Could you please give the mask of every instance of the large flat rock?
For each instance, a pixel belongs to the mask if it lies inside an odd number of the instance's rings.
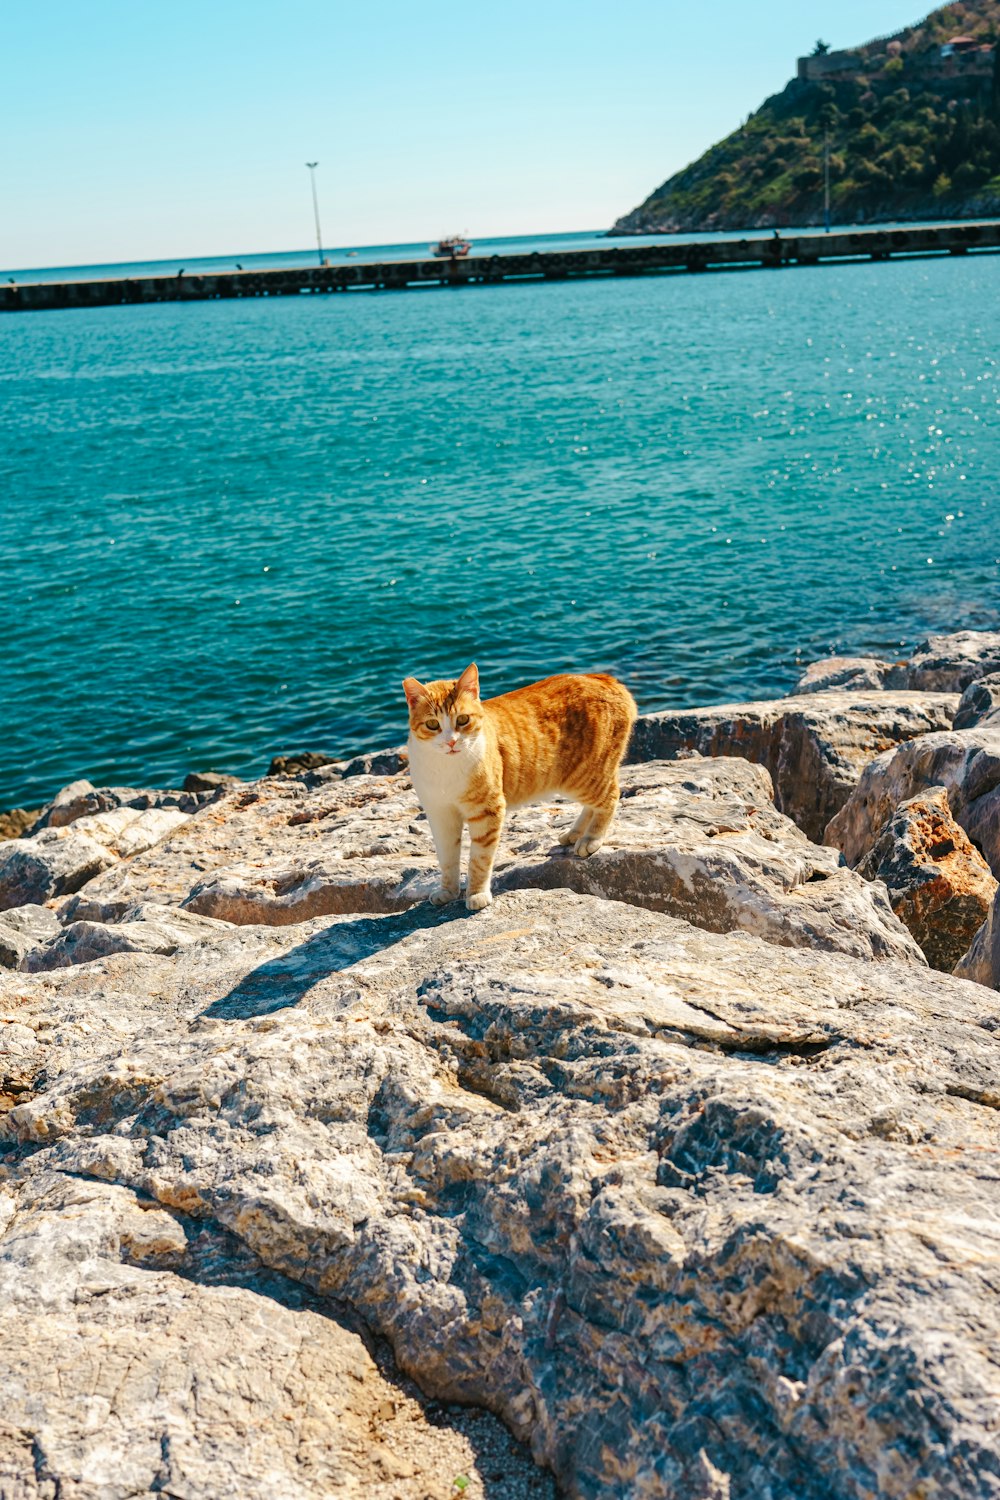
[[[910,1500],[919,1493],[954,1500],[1000,1496],[1000,1096],[995,994],[909,964],[871,962],[702,931],[665,915],[565,891],[508,892],[474,918],[461,908],[333,917],[287,927],[242,927],[165,955],[124,953],[47,974],[0,974],[0,1047],[19,1102],[2,1117],[3,1263],[19,1298],[10,1335],[0,1342],[0,1379],[9,1394],[52,1308],[69,1328],[38,1345],[46,1379],[3,1411],[6,1470],[28,1495],[38,1475],[80,1497],[124,1491],[70,1488],[95,1431],[126,1461],[121,1434],[134,1428],[135,1486],[207,1498],[212,1478],[190,1479],[243,1422],[262,1469],[233,1453],[241,1494],[297,1494],[299,1444],[281,1439],[278,1357],[291,1340],[289,1389],[310,1403],[309,1461],[345,1465],[337,1350],[309,1371],[287,1325],[192,1300],[170,1329],[159,1314],[95,1376],[72,1371],[96,1346],[71,1332],[139,1320],[164,1302],[152,1272],[131,1292],[113,1265],[175,1254],[198,1290],[206,1281],[191,1241],[214,1236],[217,1272],[242,1253],[321,1299],[338,1298],[391,1341],[399,1361],[433,1397],[491,1406],[577,1498],[729,1496],[729,1500]],[[149,1482],[151,1382],[188,1328],[197,1369],[222,1361],[172,1447],[175,1376],[160,1377],[164,1468]],[[84,1440],[66,1408],[80,1390],[115,1393],[112,1417],[98,1399]],[[248,1318],[246,1378],[222,1353]],[[157,1216],[134,1231],[143,1204]]]
[[[864,767],[885,749],[925,733],[950,728],[958,700],[953,693],[895,692],[858,692],[836,690],[811,692],[799,697],[640,716],[634,729],[629,754],[631,762],[674,757],[688,749],[707,756],[738,756],[767,767],[773,781],[777,806],[817,843],[822,841],[825,828],[852,792]]]
[[[870,958],[894,957],[922,964],[921,952],[892,911],[884,889],[848,871],[834,851],[811,844],[796,826],[774,808],[767,771],[746,761],[694,759],[626,767],[618,819],[606,847],[585,862],[558,845],[556,836],[574,817],[569,805],[552,803],[519,809],[507,821],[496,877],[496,888],[567,888],[673,914],[717,932],[740,928],[781,944],[818,947]],[[85,887],[63,914],[77,923],[117,920],[128,900],[183,903],[188,911],[239,924],[286,924],[339,913],[400,911],[425,898],[439,882],[428,826],[407,778],[359,776],[310,788],[301,782],[267,781],[214,803],[173,839]],[[88,958],[96,935],[87,931]]]

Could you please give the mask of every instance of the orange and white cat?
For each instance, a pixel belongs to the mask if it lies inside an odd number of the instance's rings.
[[[462,827],[469,826],[470,852],[465,905],[478,911],[491,903],[491,876],[506,809],[560,792],[581,804],[580,815],[559,840],[584,858],[600,848],[615,815],[620,792],[618,773],[638,710],[631,695],[621,683],[607,675],[557,675],[489,700],[480,699],[477,666],[471,663],[457,680],[423,684],[410,676],[402,682],[409,709],[409,764],[414,787],[429,821],[442,876],[441,889],[430,899],[439,905],[459,898]]]

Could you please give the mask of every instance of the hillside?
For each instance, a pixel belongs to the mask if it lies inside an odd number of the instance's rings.
[[[611,234],[757,228],[824,222],[824,144],[828,140],[831,217],[837,223],[899,219],[993,216],[1000,208],[1000,0],[969,0],[940,8],[914,27],[845,51],[832,52],[820,42],[810,57],[799,59],[797,76],[746,120],[743,125],[657,189],[641,205],[615,223]]]

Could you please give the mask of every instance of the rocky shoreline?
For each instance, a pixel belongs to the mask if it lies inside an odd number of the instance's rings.
[[[251,1497],[526,1495],[568,1496],[727,1500],[1000,1495],[1000,633],[931,637],[907,662],[836,658],[811,666],[788,699],[644,716],[637,724],[610,843],[586,862],[555,850],[565,808],[539,804],[511,817],[488,911],[428,906],[436,870],[427,829],[398,750],[342,762],[284,760],[255,783],[203,774],[172,790],[71,785],[0,841],[0,1279],[3,1311],[0,1498]]]

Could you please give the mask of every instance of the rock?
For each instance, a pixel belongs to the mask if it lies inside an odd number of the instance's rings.
[[[170,810],[187,816],[196,811],[207,799],[206,795],[187,790],[153,789],[141,789],[128,787],[108,787],[96,788],[88,781],[77,781],[63,789],[44,811],[37,827],[66,827],[86,817],[119,811],[135,813],[156,810]]]
[[[0,966],[19,970],[26,957],[45,946],[62,931],[56,914],[48,908],[40,905],[27,904],[0,913]]]
[[[916,940],[931,967],[950,974],[955,969],[990,910],[998,885],[989,867],[951,815],[945,788],[935,787],[900,804],[856,869],[865,879],[884,881],[893,910]]]
[[[125,807],[80,817],[70,826],[47,827],[30,837],[0,843],[0,910],[31,903],[38,904],[62,895],[70,895],[117,862],[143,852],[188,821],[187,815],[170,808],[153,808],[143,811]]]
[[[343,766],[342,774],[345,778],[357,775],[371,775],[392,776],[408,770],[408,754],[404,747],[355,756]]]
[[[984,725],[1000,725],[1000,671],[971,683],[963,692],[952,728],[961,729]]]
[[[629,752],[631,762],[675,757],[688,748],[710,756],[738,756],[766,766],[774,784],[776,805],[816,842],[821,842],[828,822],[846,802],[864,766],[883,750],[921,734],[950,727],[957,702],[951,694],[818,691],[802,697],[641,716],[635,726]]]
[[[960,959],[954,971],[956,976],[970,980],[993,989],[1000,989],[1000,892],[998,892],[983,923],[974,936],[968,952]],[[1000,1029],[995,1024],[993,1030]]]
[[[742,928],[776,942],[923,963],[920,951],[892,912],[883,890],[850,872],[834,852],[814,845],[773,806],[767,771],[742,761],[698,759],[625,768],[619,816],[608,844],[589,860],[581,861],[557,845],[557,835],[573,817],[569,805],[552,803],[516,810],[505,824],[495,888],[564,887],[683,916],[714,931]],[[427,825],[409,783],[395,778],[360,777],[313,790],[277,782],[260,783],[257,799],[228,799],[215,805],[210,836],[214,866],[186,890],[152,874],[171,862],[190,868],[172,842],[129,868],[126,880],[134,898],[148,880],[149,900],[183,900],[186,909],[242,925],[293,923],[335,913],[398,911],[425,899],[440,880]],[[65,917],[107,920],[126,896],[123,877],[110,875],[88,887],[67,909]],[[209,832],[205,826],[181,834],[187,848]]]
[[[833,656],[811,663],[800,678],[793,697],[822,691],[835,690],[846,692],[864,692],[882,690],[886,685],[886,679],[892,671],[894,664],[875,657],[847,657]]]
[[[973,681],[1000,671],[1000,632],[961,631],[947,635],[930,635],[919,647],[902,670],[906,686],[914,690],[928,692],[962,692]]]
[[[37,823],[42,813],[42,809],[31,810],[19,808],[14,808],[0,814],[0,841],[4,841],[19,838]]]
[[[995,876],[1000,877],[1000,728],[982,727],[925,735],[879,755],[863,772],[854,793],[826,829],[826,841],[841,850],[849,865],[856,866],[870,852],[884,827],[899,806],[927,788],[944,786],[951,814],[985,858]]]
[[[50,827],[30,837],[0,843],[0,911],[28,904],[39,905],[53,897],[75,892],[88,881],[115,862],[106,845],[79,831]]]
[[[214,794],[222,790],[226,790],[243,784],[242,779],[233,775],[211,771],[187,773],[182,785],[182,791],[192,793],[209,793]]]
[[[922,963],[914,943],[894,917],[882,886],[869,884],[847,868],[834,850],[814,845],[773,806],[771,781],[764,767],[733,759],[654,762],[623,769],[623,800],[608,844],[586,861],[561,848],[553,855],[553,838],[569,809],[546,807],[520,810],[511,820],[498,865],[497,889],[561,888],[622,901],[684,919],[713,932],[745,931],[779,944],[849,953],[860,958],[893,958]]]
[[[311,1495],[315,1464],[339,1462],[355,1380],[319,1349],[323,1323],[294,1331],[283,1316],[291,1299],[241,1286],[241,1257],[302,1288],[319,1315],[345,1306],[391,1343],[400,1364],[436,1400],[490,1406],[576,1500],[728,1494],[730,1500],[827,1500],[833,1495],[980,1500],[998,1495],[995,1268],[1000,1256],[1000,1039],[994,993],[932,971],[708,933],[661,914],[561,890],[504,893],[482,914],[431,909],[226,932],[167,956],[127,953],[47,974],[0,976],[0,1042],[22,1077],[31,1057],[36,1089],[3,1115],[2,1312],[3,1472],[28,1495],[38,1473],[65,1494],[82,1474],[92,1494]],[[350,1493],[328,1466],[314,1493]]]
[[[124,1500],[125,1496],[182,1495],[188,1500],[286,1500],[359,1500],[385,1488],[371,1450],[377,1435],[414,1479],[390,1492],[407,1500],[448,1493],[453,1474],[471,1476],[465,1494],[483,1499],[490,1445],[510,1447],[496,1420],[482,1415],[477,1427],[442,1416],[433,1424],[421,1403],[377,1366],[355,1326],[296,1284],[268,1270],[225,1236],[119,1186],[49,1171],[0,1187],[0,1289],[4,1414],[0,1429],[0,1493],[9,1498],[73,1495],[78,1500]],[[551,1481],[522,1456],[504,1457],[514,1492],[538,1500],[551,1496]]]
[[[269,777],[292,777],[324,767],[345,764],[323,753],[311,751],[305,751],[295,755],[281,755],[273,758],[267,773]]]
[[[96,789],[89,780],[83,778],[75,781],[62,788],[43,812],[41,826],[66,826],[85,813],[101,810],[99,804],[94,796]]]
[[[147,904],[134,907],[125,913],[120,923],[113,925],[83,920],[76,921],[63,928],[55,920],[59,936],[51,943],[28,954],[20,965],[27,972],[42,972],[90,961],[113,953],[136,952],[172,954],[181,946],[213,936],[230,925],[172,907]]]

